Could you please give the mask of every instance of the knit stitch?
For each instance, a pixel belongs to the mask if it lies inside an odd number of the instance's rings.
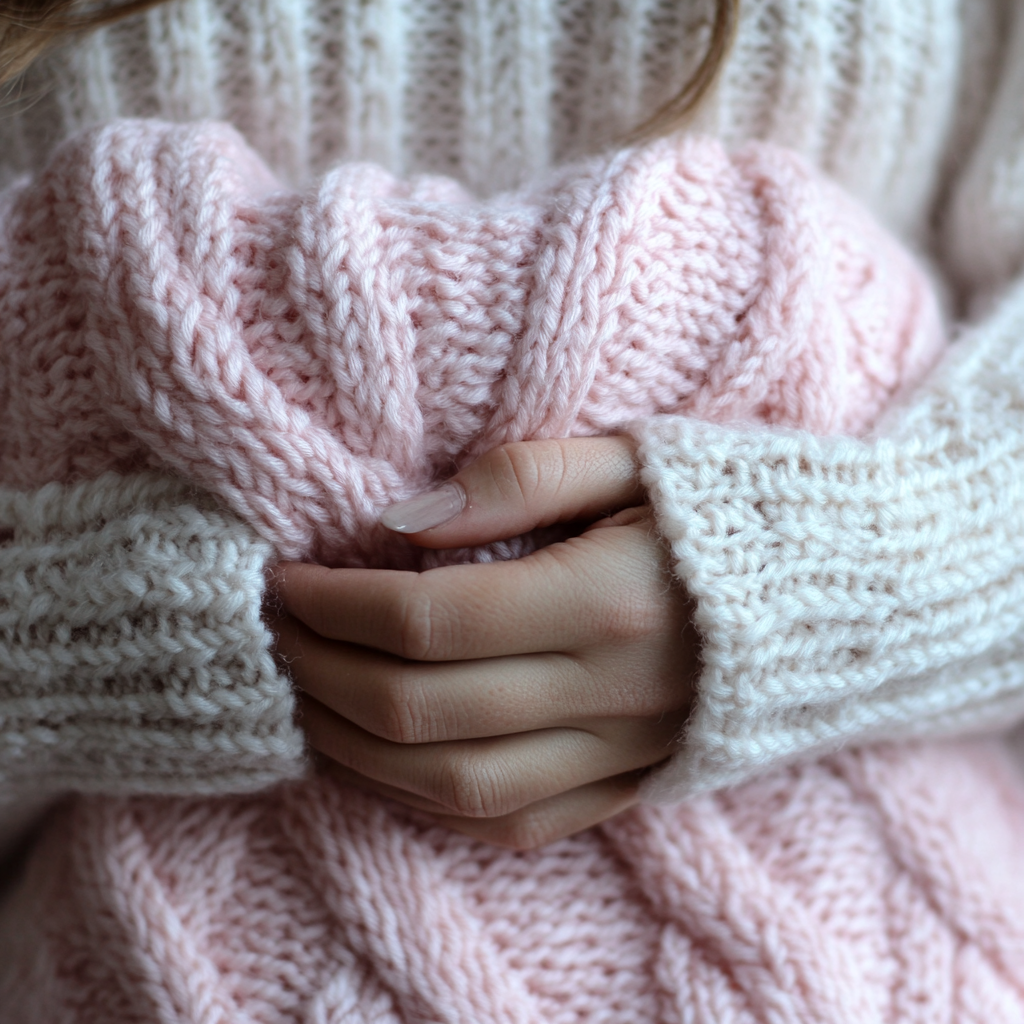
[[[485,190],[523,175],[523,168],[598,148],[626,131],[682,83],[702,50],[708,9],[688,0],[554,0],[528,32],[508,30],[507,4],[466,6],[453,0],[191,0],[167,3],[92,36],[36,67],[0,116],[0,178],[41,171],[53,145],[77,128],[121,114],[157,114],[178,121],[214,114],[239,125],[252,145],[287,180],[303,181],[338,158],[371,156],[393,169],[447,171]],[[756,136],[784,143],[827,170],[888,223],[922,238],[920,229],[932,220],[940,226],[942,259],[976,309],[1020,270],[1019,231],[1024,192],[1015,185],[1023,137],[1015,76],[1024,65],[1021,7],[1007,0],[908,0],[898,4],[826,0],[745,0],[731,57],[699,123],[736,143]],[[923,723],[951,730],[980,720],[962,694],[982,694],[986,718],[999,704],[1010,723],[1023,685],[1014,641],[1016,621],[1002,616],[988,634],[991,648],[953,666],[942,665],[942,630],[922,640],[906,678],[887,674],[878,695],[895,686],[902,696],[879,715],[836,714],[833,697],[866,689],[846,673],[825,699],[804,704],[804,736],[827,747],[844,741],[839,724],[868,739],[873,731],[908,732]],[[967,375],[937,403],[927,390],[920,407],[939,419],[918,424],[919,444],[963,406],[976,424],[992,409],[992,425],[1012,445],[1017,397],[1010,372],[978,384]],[[703,516],[726,518],[732,477],[705,478],[699,489]],[[1012,360],[1015,339],[984,321],[970,334],[969,346]],[[802,466],[830,475],[830,493],[847,507],[842,477],[800,455],[781,469],[798,474]],[[1013,473],[1003,475],[1007,523],[989,527],[1015,533],[1014,497],[1022,485]],[[813,618],[819,599],[809,589],[800,606],[812,613],[813,625],[787,622],[792,636],[822,626]],[[550,101],[542,108],[516,90],[546,81]],[[842,522],[827,526],[835,549],[871,551],[843,537]],[[973,503],[970,485],[950,491],[949,517],[964,516],[956,502]],[[496,75],[481,55],[504,67],[502,88],[485,90],[480,76]],[[871,641],[894,652],[906,634],[903,625]],[[807,547],[809,577],[828,582]],[[656,453],[649,466],[677,465],[674,454]],[[763,438],[735,440],[753,458]],[[661,429],[675,431],[706,429],[690,420]],[[950,451],[949,472],[959,480],[965,470]],[[730,573],[702,574],[731,590]],[[970,544],[957,546],[971,579]],[[521,141],[547,138],[547,155]],[[1019,569],[1005,560],[1005,581],[1011,586]],[[829,723],[821,729],[809,717],[820,707]],[[764,749],[799,751],[787,740]],[[668,504],[662,510],[663,527],[676,513]],[[914,521],[915,512],[893,512],[897,520]],[[765,531],[767,559],[777,538]],[[769,718],[753,715],[763,736]],[[657,492],[663,498],[676,493],[672,483]],[[969,477],[985,488],[985,472]]]
[[[756,143],[730,158],[718,143],[699,137],[663,141],[566,170],[542,187],[480,203],[446,178],[397,179],[366,165],[342,166],[304,196],[281,190],[259,159],[226,127],[120,122],[63,145],[41,179],[4,195],[0,240],[0,483],[24,488],[143,466],[171,470],[219,495],[284,555],[332,564],[416,565],[417,552],[381,535],[379,511],[497,444],[528,438],[606,433],[632,417],[679,411],[705,419],[756,420],[827,430],[862,431],[901,387],[920,376],[943,342],[933,293],[918,267],[857,206],[786,151]]]
[[[281,190],[232,131],[128,121],[64,146],[41,181],[8,195],[0,290],[18,334],[4,349],[2,474],[20,486],[142,465],[171,468],[215,490],[282,552],[347,564],[398,562],[372,530],[379,507],[502,440],[611,430],[625,417],[665,412],[859,431],[937,355],[943,336],[931,288],[913,262],[853,204],[786,152],[757,144],[732,157],[707,139],[670,140],[563,171],[547,186],[477,204],[450,180],[399,182],[371,167],[342,168],[304,198]],[[957,849],[959,872],[951,883],[931,861],[945,817],[964,813],[962,789],[933,790],[935,753],[875,754],[793,772],[786,783],[665,811],[647,808],[532,857],[498,852],[432,826],[384,802],[324,781],[236,802],[81,801],[59,814],[4,919],[39,922],[32,935],[7,933],[0,996],[21,1015],[105,1021],[162,1020],[672,1020],[701,1006],[714,1021],[888,1020],[904,998],[895,977],[917,947],[879,945],[892,929],[922,930],[921,963],[940,962],[959,927],[969,938],[956,994],[940,992],[931,1019],[965,1000],[1020,1005],[1023,965],[1000,917],[995,938],[984,929],[1004,908],[970,845]],[[948,775],[990,786],[991,806],[975,809],[985,844],[996,842],[995,815],[1018,813],[1013,791],[990,753],[949,754]],[[837,918],[821,909],[802,876],[816,862],[856,882],[822,901],[843,907]],[[793,825],[817,819],[796,872],[768,867],[783,850],[793,864]],[[877,818],[883,798],[907,804],[895,818],[896,849]],[[791,809],[740,827],[764,811],[769,791]],[[938,915],[921,899],[936,874],[942,882]]]
[[[0,492],[0,531],[10,542],[0,545],[0,792],[4,801],[68,791],[245,792],[302,772],[304,741],[296,723],[290,685],[277,671],[269,651],[271,637],[258,612],[273,548],[210,499],[175,481],[152,476],[125,479],[109,474],[67,490],[52,484],[29,496]]]
[[[949,733],[1012,725],[1024,717],[1024,520],[1020,515],[1024,390],[1024,284],[1015,286],[981,327],[966,332],[911,406],[893,409],[878,439],[816,438],[797,432],[729,429],[672,416],[637,426],[644,477],[677,570],[697,604],[695,619],[703,638],[700,700],[687,730],[686,747],[649,793],[670,799],[746,779],[770,765],[868,739]]]
[[[906,1024],[910,1022],[1011,1024],[1024,1018],[1024,891],[1019,883],[1019,852],[1024,841],[1024,802],[1018,782],[992,745],[880,748],[805,764],[734,791],[668,808],[643,808],[530,854],[502,851],[455,834],[404,808],[323,780],[253,800],[82,799],[51,826],[0,929],[0,1003],[10,1021],[62,1020],[83,1024],[256,1022],[506,1024]]]
[[[3,349],[4,482],[25,486],[143,465],[171,469],[214,490],[282,552],[343,564],[402,564],[405,557],[384,554],[372,527],[379,509],[499,441],[611,430],[625,418],[663,413],[861,432],[935,357],[943,337],[928,280],[855,204],[775,147],[753,146],[731,157],[708,139],[669,140],[563,171],[544,186],[479,204],[449,180],[400,182],[370,167],[344,167],[303,198],[283,190],[231,131],[128,121],[63,146],[44,177],[8,195],[0,289],[18,333]],[[614,1020],[817,1021],[970,1018],[1013,1021],[1024,1003],[1023,909],[1009,881],[1024,828],[1024,803],[994,751],[976,747],[868,751],[790,770],[741,790],[669,809],[645,808],[533,856],[496,852],[385,803],[323,780],[248,801],[82,801],[58,814],[3,922],[31,921],[32,934],[6,932],[0,994],[21,1016],[104,1020]]]
[[[616,144],[680,89],[705,51],[713,0],[293,0],[175,0],[104,30],[34,69],[23,86],[23,101],[8,104],[0,121],[0,183],[43,166],[54,144],[89,126],[119,117],[151,116],[185,122],[209,118],[231,122],[285,181],[303,185],[341,160],[372,160],[399,174],[430,172],[454,175],[476,193],[492,193],[520,184],[548,167]],[[963,156],[981,124],[1006,35],[1003,12],[1008,0],[900,0],[899,4],[853,0],[742,0],[734,48],[719,87],[704,105],[695,126],[736,146],[756,137],[796,150],[867,204],[889,227],[922,240],[947,165]]]
[[[273,1020],[465,1019],[582,1020],[1019,1020],[1022,1015],[1015,855],[1021,839],[1019,798],[1007,773],[981,748],[911,748],[846,755],[788,771],[738,792],[700,799],[679,810],[645,809],[535,855],[505,855],[439,831],[412,815],[323,784],[254,803],[88,802],[56,820],[18,902],[3,920],[3,1002],[18,1019]],[[800,19],[747,3],[777,43],[780,26],[789,46],[740,46],[747,102],[775,112],[777,130],[808,124],[807,152],[826,163],[843,151],[848,181],[914,222],[926,208],[951,91],[948,59],[956,60],[949,22],[909,5],[798,5]],[[930,450],[926,463],[899,462],[914,474],[915,501],[928,464],[982,482],[998,435],[977,431],[979,411],[958,418],[976,399],[1011,417],[999,379],[1015,372],[1012,359],[929,390],[916,426],[901,441]],[[306,8],[290,3],[238,5],[253,12],[253,67],[271,52],[291,60],[292,73],[273,73],[295,91],[285,103],[279,90],[245,88],[258,107],[273,92],[260,149],[273,153],[269,140],[306,138],[300,33],[265,34],[264,15]],[[190,103],[225,88],[217,58],[191,69],[199,34],[182,30],[177,53],[161,52],[162,93]],[[874,449],[797,437],[775,468],[790,481],[810,467],[844,500],[848,481],[832,470]],[[864,35],[861,12],[878,10],[899,22],[899,31],[873,35],[868,46],[804,47],[794,25],[812,23],[821,42],[823,23]],[[119,102],[148,92],[118,83],[106,41],[85,53],[104,73],[89,79]],[[916,57],[935,77],[907,75],[905,61],[877,58],[884,38],[925,43]],[[733,501],[725,476],[704,489],[700,516],[710,522]],[[850,81],[899,84],[916,103],[869,102],[870,89],[844,89]],[[888,116],[889,135],[907,145],[885,148],[856,115],[868,109]],[[1004,357],[1013,339],[979,332],[969,348]],[[774,523],[750,557],[769,556],[786,531]],[[714,465],[742,468],[722,430]],[[1013,517],[996,501],[982,531],[992,534]],[[771,479],[766,476],[749,521],[771,509]],[[663,421],[660,431],[708,431],[705,424]],[[929,441],[927,426],[957,421],[953,433]],[[734,451],[753,450],[751,433],[737,431]],[[179,11],[208,16],[214,5],[194,2]],[[496,130],[516,125],[515,99]],[[823,123],[839,133],[818,148]],[[963,439],[982,443],[961,461]],[[926,109],[937,116],[917,121],[906,112]],[[677,464],[693,475],[686,445]],[[762,436],[761,458],[780,441]],[[1005,498],[1015,493],[1012,476],[1004,476]],[[905,626],[887,640],[897,651]],[[958,496],[947,489],[951,522]],[[799,617],[775,623],[800,629]],[[833,89],[822,84],[840,66]],[[955,692],[958,674],[940,690]],[[323,77],[323,60],[307,62]]]

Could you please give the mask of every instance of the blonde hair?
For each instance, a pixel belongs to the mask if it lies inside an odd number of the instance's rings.
[[[100,0],[90,3],[79,0],[0,0],[0,84],[10,81],[27,68],[38,56],[63,37],[97,28],[159,4],[166,0]],[[739,0],[716,0],[708,47],[700,63],[678,94],[647,118],[631,135],[636,140],[669,133],[684,124],[713,86],[730,48],[738,17]]]
[[[82,3],[78,0],[0,0],[0,84],[9,82],[23,71],[40,55],[61,38],[97,28],[161,3],[164,0],[125,0],[121,2]]]
[[[738,22],[740,0],[716,0],[708,45],[698,66],[679,92],[670,100],[654,112],[631,133],[629,141],[640,141],[668,134],[684,126],[714,86],[727,58],[733,42]]]

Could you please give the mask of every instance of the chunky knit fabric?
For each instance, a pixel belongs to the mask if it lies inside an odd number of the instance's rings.
[[[553,0],[523,20],[505,4],[466,6],[441,0],[347,4],[329,0],[191,0],[168,4],[91,37],[35,69],[0,117],[0,176],[41,170],[54,144],[75,128],[121,114],[144,113],[180,120],[211,115],[232,119],[278,173],[298,182],[340,156],[381,159],[393,169],[445,170],[485,190],[573,152],[592,150],[642,117],[686,76],[703,41],[698,26],[707,13],[695,2],[605,4],[600,0]],[[1006,0],[959,4],[936,0],[889,4],[752,0],[743,3],[738,38],[715,95],[701,112],[701,124],[735,142],[760,136],[792,147],[840,180],[888,223],[918,235],[931,214],[941,230],[931,249],[977,309],[1019,271],[1023,131],[1019,116],[1019,73],[1024,64],[1024,17]],[[897,657],[906,628],[877,632],[871,642],[893,654],[890,670],[855,682],[849,672],[803,703],[804,741],[794,743],[790,724],[778,744],[767,735],[771,704],[754,713],[763,756],[742,755],[750,771],[772,757],[884,733],[977,724],[969,694],[981,694],[988,710],[1002,693],[1008,722],[1024,680],[1013,651],[1017,624],[1005,616],[991,620],[987,649],[946,665],[943,620],[934,618],[935,636],[921,635],[914,659]],[[1015,443],[1015,383],[1009,371],[980,383],[966,372],[953,388],[922,392],[915,447],[941,431],[947,411]],[[961,344],[1004,360],[1017,341],[1001,324],[983,319]],[[974,484],[987,478],[958,463],[952,447],[944,457],[953,480],[971,480],[951,492],[947,515],[964,526]],[[706,517],[726,516],[734,477],[705,474],[698,490]],[[821,620],[816,582],[800,604],[813,618],[785,626],[790,637],[834,627],[840,644],[845,619]],[[643,449],[652,469],[689,463],[664,448],[675,432],[697,427],[684,419]],[[875,678],[904,696],[863,717],[851,712]],[[663,526],[686,514],[669,500],[691,492],[670,482],[657,492]],[[854,508],[865,490],[846,492],[843,476],[832,474],[829,493]],[[1002,476],[1005,511],[1024,489],[1012,471]],[[766,531],[760,555],[749,550],[754,533],[743,534],[750,562],[769,557],[778,537]],[[812,578],[828,585],[828,565],[805,546]],[[832,467],[799,458],[778,465],[789,475],[809,466],[828,475]],[[729,574],[712,567],[701,579],[734,594]],[[731,564],[742,557],[725,537],[713,558]],[[831,521],[834,547],[852,551],[840,520]],[[973,546],[966,541],[955,547],[970,581]],[[137,677],[138,694],[163,686],[156,673]],[[841,692],[860,695],[838,716],[832,699]],[[1011,585],[1021,570],[1006,548],[1005,581]],[[1013,532],[1016,515],[1008,510],[990,529]],[[728,672],[714,691],[734,705]],[[738,721],[732,717],[730,749],[743,750]],[[19,616],[34,599],[30,588],[18,588]],[[757,437],[734,435],[747,452],[761,451]],[[522,143],[527,129],[546,140],[539,149]],[[134,572],[147,572],[143,550],[134,547]],[[979,599],[989,600],[1000,588],[994,579]],[[828,718],[822,728],[811,721],[816,707]],[[819,676],[812,660],[793,670]],[[502,67],[501,88],[484,87]],[[759,670],[776,677],[782,667],[763,664]],[[787,574],[762,579],[767,589]]]
[[[1018,881],[1024,805],[1019,784],[993,747],[936,745],[853,752],[785,771],[743,788],[670,808],[644,808],[530,854],[509,853],[466,839],[398,807],[325,781],[286,788],[260,800],[83,799],[52,822],[0,930],[0,1000],[5,1020],[116,1024],[341,1022],[356,1024],[427,1021],[484,1024],[770,1024],[940,1024],[1012,1024],[1024,1018],[1024,893]]]
[[[94,35],[35,69],[0,117],[0,176],[41,168],[54,144],[87,126],[130,115],[186,122],[210,118],[234,123],[279,176],[297,185],[344,159],[371,160],[398,174],[427,172],[453,175],[476,192],[495,192],[521,183],[552,165],[617,143],[681,88],[705,51],[713,0],[474,0],[176,0]],[[1006,0],[904,0],[894,4],[843,0],[743,0],[733,52],[719,87],[701,110],[696,127],[736,145],[757,137],[788,146],[833,176],[893,228],[921,237],[951,162],[962,158],[982,123],[1006,38]]]
[[[448,180],[398,182],[372,167],[345,167],[303,198],[283,191],[230,130],[126,122],[93,133],[61,150],[43,179],[7,196],[8,300],[20,331],[5,348],[5,475],[20,485],[141,465],[169,466],[217,491],[283,552],[341,563],[401,563],[372,529],[380,505],[504,439],[606,431],[629,416],[669,413],[860,431],[936,357],[943,335],[931,289],[915,265],[863,212],[785,151],[755,145],[732,158],[706,138],[666,141],[564,172],[547,187],[476,204]],[[911,749],[871,751],[793,770],[735,793],[667,809],[645,808],[534,855],[496,852],[373,797],[324,781],[229,801],[83,799],[57,812],[0,924],[0,997],[21,1018],[96,1021],[662,1021],[703,1014],[708,1021],[902,1020],[909,1006],[923,1019],[1012,1020],[1024,1000],[1024,965],[1015,928],[1018,893],[1003,894],[1024,829],[1024,801],[992,749]],[[33,289],[65,298],[63,304],[32,302]]]
[[[0,549],[0,802],[76,790],[112,792],[214,792],[251,790],[302,771],[304,742],[294,722],[291,689],[280,677],[269,652],[270,635],[258,612],[273,548],[209,498],[165,477],[105,475],[69,489],[52,484],[31,495],[0,494],[0,528],[9,540]]]
[[[624,418],[667,412],[831,430],[861,431],[933,359],[942,338],[931,290],[912,262],[852,205],[781,150],[756,145],[731,158],[707,140],[663,142],[565,172],[548,186],[478,205],[451,183],[428,178],[405,186],[370,168],[345,168],[305,197],[283,192],[231,132],[130,122],[99,131],[61,150],[42,180],[10,193],[4,225],[17,335],[4,349],[6,437],[35,437],[4,450],[5,480],[21,485],[142,465],[170,467],[216,491],[282,551],[353,564],[382,561],[372,523],[378,508],[489,445],[514,437],[607,430]],[[2,1004],[25,1019],[126,1020],[658,1020],[773,1021],[1017,1020],[1024,997],[1015,853],[1024,834],[1024,803],[992,749],[911,747],[842,756],[672,809],[645,808],[534,855],[504,854],[448,833],[401,809],[323,781],[236,801],[83,800],[57,814],[3,920]],[[64,302],[30,302],[34,287]]]
[[[667,140],[564,171],[545,187],[476,204],[453,181],[427,177],[404,183],[369,165],[342,166],[304,196],[281,190],[256,156],[227,128],[121,121],[63,146],[38,182],[7,193],[0,225],[0,482],[21,488],[146,465],[169,469],[219,495],[285,556],[342,564],[414,564],[414,551],[401,548],[376,525],[380,509],[502,441],[607,432],[633,417],[678,411],[703,418],[799,424],[821,431],[860,430],[938,355],[941,329],[932,291],[914,263],[855,205],[786,151],[755,144],[732,157],[708,138]]]
[[[967,331],[912,405],[892,410],[874,440],[812,437],[798,432],[728,429],[672,416],[637,426],[645,479],[679,574],[697,605],[696,622],[703,638],[701,696],[687,731],[686,751],[657,783],[666,798],[736,782],[780,762],[859,741],[1009,727],[1024,717],[1024,536],[1019,477],[1024,451],[1024,283],[1009,291],[979,327]]]

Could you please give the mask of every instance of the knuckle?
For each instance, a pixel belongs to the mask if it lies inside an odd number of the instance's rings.
[[[495,475],[503,492],[509,497],[520,495],[527,505],[539,496],[549,492],[557,493],[564,484],[567,472],[567,464],[562,446],[556,441],[547,440],[532,442],[514,442],[502,446],[494,452],[497,463]]]
[[[435,720],[423,680],[416,677],[414,673],[404,668],[395,668],[380,687],[381,701],[378,711],[378,732],[384,739],[401,744],[413,744],[431,742],[434,738]]]
[[[453,626],[449,610],[431,593],[426,584],[420,582],[402,594],[396,606],[393,634],[396,638],[396,653],[401,657],[413,661],[432,661],[447,660],[452,646]]]
[[[497,762],[462,751],[454,751],[446,760],[441,769],[439,779],[439,801],[460,816],[470,818],[498,818],[512,810],[510,806],[511,787],[508,775]]]

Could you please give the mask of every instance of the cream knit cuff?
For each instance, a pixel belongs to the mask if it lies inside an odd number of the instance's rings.
[[[294,700],[290,684],[277,669],[270,651],[271,636],[260,617],[266,571],[274,550],[241,521],[180,482],[152,475],[107,476],[72,487],[49,486],[29,494],[0,489],[0,784],[6,795],[66,791],[209,793],[248,791],[304,772],[304,738],[294,722]]]
[[[910,735],[932,735],[1011,725],[1024,716],[1024,365],[1024,292],[1021,285],[986,322],[968,332],[910,405],[891,418],[882,439],[820,438],[801,432],[715,425],[679,417],[660,417],[635,426],[643,477],[678,576],[694,601],[704,663],[693,712],[677,754],[646,782],[645,797],[668,801],[741,781],[787,761],[859,742]]]

